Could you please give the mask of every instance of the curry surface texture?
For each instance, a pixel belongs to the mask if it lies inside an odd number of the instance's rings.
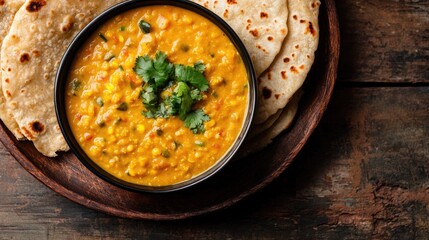
[[[106,171],[120,179],[137,184],[151,186],[165,186],[181,182],[198,175],[211,167],[229,150],[241,132],[248,105],[248,78],[245,66],[236,48],[227,36],[212,22],[197,14],[184,9],[170,6],[145,7],[120,14],[104,24],[81,48],[71,68],[66,98],[68,119],[77,141],[90,158]],[[176,116],[166,118],[147,118],[141,114],[145,108],[138,96],[142,90],[143,81],[133,70],[137,57],[147,55],[153,58],[158,51],[166,53],[170,62],[191,66],[200,60],[206,65],[205,76],[209,82],[210,88],[196,107],[202,108],[211,120],[204,123],[205,133],[195,134]],[[141,19],[151,24],[150,33],[145,33],[138,27]],[[127,109],[117,110],[122,103],[127,103]],[[73,84],[78,79],[79,85]]]

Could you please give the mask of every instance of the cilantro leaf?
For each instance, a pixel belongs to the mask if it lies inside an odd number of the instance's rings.
[[[181,82],[186,82],[202,91],[206,91],[209,87],[209,84],[207,80],[201,72],[197,70],[193,67],[181,65],[175,65],[175,78]]]
[[[188,115],[184,121],[185,123],[185,127],[190,128],[193,133],[196,134],[201,133],[205,131],[204,124],[204,122],[206,122],[210,120],[210,117],[206,114],[205,114],[203,110],[199,109],[197,110],[192,112],[188,114]]]
[[[193,89],[190,94],[192,99],[196,102],[202,100],[203,97],[201,91],[197,89]]]
[[[180,119],[184,120],[185,119],[188,112],[190,111],[193,104],[193,101],[191,97],[190,92],[191,91],[189,87],[186,83],[180,81],[174,91],[177,97],[181,99],[180,102],[179,115]]]
[[[171,116],[178,114],[181,104],[181,97],[180,99],[177,95],[173,95],[169,97],[164,101],[166,106],[167,106],[167,114]]]
[[[157,52],[157,53],[153,62],[149,56],[139,57],[136,59],[136,63],[134,69],[133,69],[136,73],[139,76],[147,83],[155,83],[156,88],[159,88],[165,86],[173,72],[174,68],[174,65],[170,63],[167,59],[167,55],[161,52]]]
[[[172,74],[174,66],[174,65],[170,63],[167,59],[167,55],[166,54],[158,51],[155,57],[154,64],[155,71],[154,80],[157,87],[161,87],[165,85],[169,79]]]
[[[153,63],[149,56],[145,55],[147,56],[141,56],[137,57],[136,61],[135,66],[133,69],[136,74],[143,79],[144,82],[149,83],[152,78],[153,74],[154,76],[155,69],[153,65]]]
[[[140,94],[140,98],[148,111],[154,113],[157,111],[158,97],[156,93],[155,88],[151,85],[149,85],[145,87],[145,88]]]
[[[202,73],[206,70],[206,66],[202,61],[198,61],[198,62],[194,64],[194,69]]]

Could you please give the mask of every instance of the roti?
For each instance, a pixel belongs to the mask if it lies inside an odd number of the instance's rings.
[[[272,127],[274,124],[278,119],[282,113],[283,109],[281,109],[276,113],[268,118],[264,123],[256,125],[252,125],[251,130],[250,130],[248,135],[251,137],[252,137],[259,134]]]
[[[280,115],[276,122],[268,129],[263,132],[256,135],[245,141],[244,145],[241,152],[239,153],[239,157],[241,158],[245,157],[262,149],[268,145],[272,143],[273,139],[279,135],[285,130],[289,128],[292,124],[297,112],[299,104],[299,101],[302,95],[303,91],[298,91],[292,98],[285,108],[282,110]]]
[[[16,14],[8,35],[4,38],[1,54],[2,80],[3,92],[6,98],[6,107],[13,115],[23,135],[34,143],[35,147],[43,154],[50,157],[57,156],[56,151],[65,151],[69,149],[61,132],[56,119],[53,99],[55,74],[62,56],[74,36],[92,19],[102,11],[116,3],[120,0],[89,1],[45,0],[26,0],[24,4]]]
[[[3,39],[7,34],[9,30],[13,20],[15,14],[25,1],[26,0],[9,0],[5,2],[0,7],[0,46],[2,45]],[[5,104],[5,98],[3,94],[0,94],[0,117],[3,122],[6,126],[14,135],[18,139],[24,139],[24,137],[20,131],[18,125],[15,120],[12,113],[7,110]],[[1,87],[0,83],[0,92],[2,92]],[[1,78],[1,71],[0,73],[0,80]]]
[[[254,64],[257,77],[269,67],[279,52],[283,42],[288,32],[287,25],[288,10],[286,4],[288,0],[261,0],[257,1],[219,0],[191,0],[207,8],[215,13],[226,21],[231,26],[241,39],[249,53]]]
[[[319,38],[319,32],[318,17],[320,2],[312,0],[296,0],[294,1],[288,1],[288,8],[289,12],[288,23],[288,27],[289,31],[281,50],[274,62],[269,68],[258,80],[258,89],[259,101],[255,117],[255,123],[258,124],[262,123],[279,110],[284,108],[294,94],[302,85],[314,61],[315,52],[318,46]]]

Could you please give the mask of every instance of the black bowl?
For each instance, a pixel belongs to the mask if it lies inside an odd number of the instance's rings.
[[[228,24],[215,14],[201,6],[192,2],[184,0],[131,0],[116,5],[105,11],[88,24],[74,39],[69,46],[62,59],[56,76],[55,87],[55,106],[57,118],[62,132],[68,144],[75,155],[88,169],[101,178],[110,183],[128,190],[143,192],[169,192],[186,188],[194,185],[208,178],[220,170],[235,154],[241,145],[246,136],[252,121],[255,108],[256,98],[256,77],[253,65],[249,55],[245,47],[238,36]],[[183,182],[172,185],[157,187],[146,186],[127,182],[117,178],[104,170],[89,158],[77,142],[72,132],[67,118],[65,101],[66,89],[70,68],[75,59],[76,53],[87,40],[103,23],[117,15],[133,9],[154,5],[168,5],[178,7],[192,11],[206,18],[215,24],[227,35],[238,51],[242,58],[247,70],[249,86],[249,101],[247,115],[240,134],[231,148],[220,160],[207,170],[199,175]]]

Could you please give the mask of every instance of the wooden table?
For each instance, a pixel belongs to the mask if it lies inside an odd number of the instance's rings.
[[[162,239],[167,237],[175,239],[255,239],[264,237],[270,239],[302,238],[307,239],[429,239],[429,0],[403,1],[379,0],[337,0],[342,36],[342,49],[338,81],[332,101],[320,125],[293,165],[275,182],[255,196],[221,212],[184,221],[168,222],[139,221],[116,218],[84,208],[54,193],[32,177],[0,145],[0,239],[85,239],[106,238],[117,239],[140,238]]]

